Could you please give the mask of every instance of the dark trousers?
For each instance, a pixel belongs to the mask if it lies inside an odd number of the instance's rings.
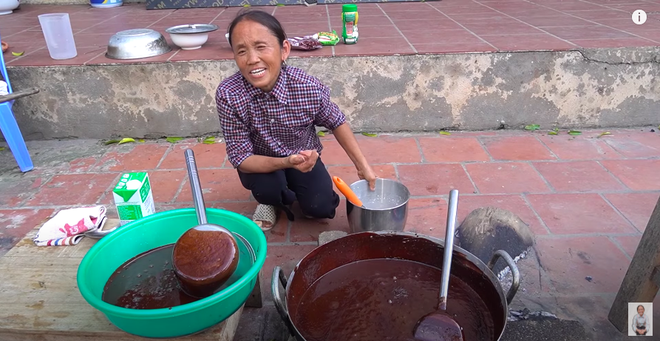
[[[310,172],[304,173],[292,168],[277,171],[270,173],[244,173],[238,170],[240,181],[245,188],[251,191],[255,199],[261,204],[270,205],[280,208],[285,211],[289,220],[294,220],[293,214],[288,207],[297,199],[304,215],[319,219],[328,218],[334,218],[340,199],[333,189],[333,184],[330,176],[320,158]]]

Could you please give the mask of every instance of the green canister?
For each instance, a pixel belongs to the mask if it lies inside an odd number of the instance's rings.
[[[343,26],[342,37],[345,44],[353,44],[357,43],[358,39],[358,29],[357,25],[358,19],[357,4],[344,4],[342,7],[342,16]]]

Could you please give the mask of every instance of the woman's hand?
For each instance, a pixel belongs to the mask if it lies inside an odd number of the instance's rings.
[[[296,154],[292,155],[287,158],[287,162],[289,163],[290,167],[298,170],[304,173],[311,171],[314,167],[318,159],[319,153],[315,150],[306,150]]]
[[[368,181],[370,190],[375,190],[376,176],[374,172],[370,166],[368,165],[367,165],[360,168],[357,173],[358,177],[361,179]]]

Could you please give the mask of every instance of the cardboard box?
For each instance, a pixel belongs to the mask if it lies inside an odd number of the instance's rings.
[[[113,190],[113,196],[117,210],[121,225],[131,222],[155,213],[154,201],[148,174],[145,172],[123,173],[120,180]]]

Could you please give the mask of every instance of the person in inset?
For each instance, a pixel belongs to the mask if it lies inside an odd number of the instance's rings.
[[[645,314],[645,309],[642,304],[637,307],[637,312],[638,314],[633,317],[632,323],[633,331],[634,329],[636,335],[646,335],[648,331],[647,318]]]
[[[322,126],[331,131],[356,168],[358,177],[368,181],[371,189],[375,189],[376,176],[362,152],[344,114],[330,98],[330,90],[316,78],[295,67],[286,65],[291,46],[279,21],[273,16],[265,12],[254,10],[240,12],[228,28],[228,39],[239,71],[221,82],[216,91],[216,103],[229,161],[237,170],[242,186],[251,191],[258,204],[253,219],[266,231],[275,225],[279,209],[285,212],[289,220],[295,219],[289,207],[294,201],[298,201],[304,215],[309,218],[334,218],[340,199],[333,189],[333,182],[320,157],[323,147],[316,133],[315,126]]]

